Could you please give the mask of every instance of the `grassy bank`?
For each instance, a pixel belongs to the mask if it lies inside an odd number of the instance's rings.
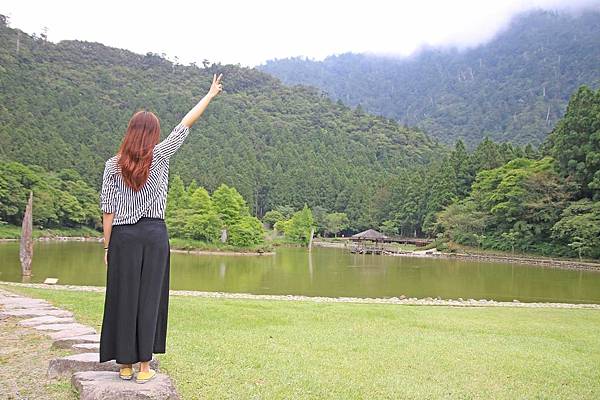
[[[511,258],[511,257],[532,258],[543,260],[555,260],[579,262],[596,263],[600,264],[600,260],[596,259],[586,258],[578,259],[580,258],[553,256],[555,257],[546,256],[536,253],[529,253],[516,250],[516,252],[487,249],[464,245],[453,242],[447,242],[442,250],[444,253],[458,253],[478,255],[506,257]]]
[[[32,235],[35,238],[72,237],[101,237],[103,233],[88,227],[68,228],[70,227],[48,228],[34,227]],[[21,227],[14,225],[4,223],[0,223],[0,239],[19,239],[21,235]]]
[[[252,246],[242,247],[229,245],[229,244],[217,242],[218,243],[211,243],[195,240],[170,237],[171,248],[176,249],[187,250],[210,251],[237,252],[241,252],[243,253],[248,252],[253,253],[257,252],[259,253],[272,251],[272,246],[268,243]]]
[[[170,237],[171,248],[185,250],[243,252],[267,252],[272,251],[272,247],[270,243],[263,244],[254,246],[242,247],[219,243],[210,243],[189,239],[185,239]],[[43,238],[70,237],[91,237],[102,238],[102,232],[86,227],[72,228],[64,227],[48,229],[44,229],[34,226],[33,235],[34,239]],[[0,239],[19,239],[21,234],[21,227],[4,223],[0,225]]]
[[[329,304],[248,300],[230,300],[172,296],[170,302],[167,354],[159,356],[162,368],[172,376],[183,398],[230,399],[307,399],[484,398],[505,399],[524,398],[593,399],[600,397],[600,343],[597,339],[600,312],[589,310],[490,308],[485,309],[357,304]],[[104,295],[100,293],[74,292],[4,286],[8,290],[47,299],[60,307],[72,310],[81,322],[100,328]]]

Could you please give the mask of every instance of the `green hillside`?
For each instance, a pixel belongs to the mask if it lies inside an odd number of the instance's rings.
[[[424,164],[443,149],[423,133],[403,127],[393,120],[369,115],[334,102],[315,89],[304,87],[288,87],[266,73],[233,65],[213,65],[204,67],[176,65],[155,54],[141,55],[96,43],[77,41],[65,41],[55,44],[7,26],[5,18],[0,18],[0,161],[16,161],[28,165],[38,165],[49,171],[73,169],[93,188],[99,189],[104,161],[116,152],[131,114],[142,107],[155,112],[161,119],[163,138],[186,112],[205,94],[214,71],[224,73],[224,93],[215,100],[172,161],[171,173],[180,175],[187,184],[193,179],[211,192],[222,183],[236,187],[245,198],[254,213],[260,215],[278,205],[289,205],[300,209],[304,203],[330,210],[364,212],[374,188],[400,168]]]
[[[417,126],[443,142],[452,143],[459,139],[472,146],[487,136],[497,141],[508,141],[519,144],[540,144],[564,113],[569,97],[580,85],[585,84],[593,88],[600,86],[600,12],[590,11],[576,15],[538,11],[517,16],[509,27],[488,43],[465,51],[429,48],[410,58],[395,59],[357,54],[345,54],[329,57],[320,62],[299,58],[272,60],[259,68],[291,84],[308,84],[321,88],[334,98],[352,106],[361,105],[365,110],[393,118],[409,126]]]

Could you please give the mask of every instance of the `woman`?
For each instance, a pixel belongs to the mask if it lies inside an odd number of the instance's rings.
[[[152,112],[140,111],[134,114],[130,121],[118,154],[106,161],[100,200],[103,216],[105,263],[107,267],[107,280],[99,353],[101,363],[113,359],[121,365],[119,376],[124,379],[131,379],[134,374],[132,364],[140,362],[136,382],[143,383],[155,377],[156,373],[149,365],[153,353],[165,353],[169,288],[170,252],[168,235],[164,219],[170,158],[181,145],[188,134],[190,128],[202,114],[212,99],[222,91],[221,76],[215,74],[209,91],[186,115],[167,137],[159,143],[160,127],[158,118]]]

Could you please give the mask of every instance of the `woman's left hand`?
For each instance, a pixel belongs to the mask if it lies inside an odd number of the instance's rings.
[[[106,248],[104,254],[104,259],[105,265],[107,268],[108,262],[107,257],[108,251]]]

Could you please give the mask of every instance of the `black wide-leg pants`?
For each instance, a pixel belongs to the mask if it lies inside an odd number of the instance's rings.
[[[130,364],[152,360],[152,353],[165,353],[167,325],[169,290],[170,254],[168,234],[164,219],[143,217],[135,224],[113,226],[107,254],[108,260],[106,290],[99,353],[101,362],[113,360],[121,364]]]

